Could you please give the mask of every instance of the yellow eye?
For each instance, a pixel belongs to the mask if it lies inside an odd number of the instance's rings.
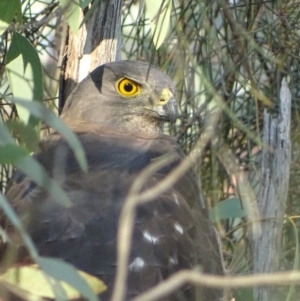
[[[140,86],[135,82],[131,80],[126,78],[123,78],[117,82],[117,89],[120,94],[124,96],[132,96],[140,94]]]

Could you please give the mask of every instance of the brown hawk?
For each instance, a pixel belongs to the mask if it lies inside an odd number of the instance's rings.
[[[106,64],[97,68],[75,88],[67,100],[61,116],[64,121],[76,134],[84,147],[89,167],[87,174],[82,171],[64,138],[55,133],[49,136],[41,145],[40,151],[34,155],[65,192],[72,202],[72,206],[68,208],[63,207],[21,172],[16,171],[6,195],[20,217],[26,222],[28,231],[41,255],[60,258],[72,264],[77,268],[98,277],[107,284],[108,290],[100,299],[109,301],[116,272],[116,239],[119,215],[130,188],[143,170],[158,158],[172,154],[176,156],[176,160],[159,170],[148,179],[143,189],[149,189],[170,173],[185,158],[179,146],[173,138],[162,133],[162,128],[165,121],[175,122],[177,111],[174,96],[175,90],[171,80],[162,72],[146,63],[129,61],[119,61]],[[138,206],[136,212],[128,271],[126,301],[161,282],[177,271],[199,267],[206,273],[223,274],[222,262],[215,230],[209,218],[206,206],[201,204],[199,187],[194,173],[191,169],[171,187],[152,201]],[[195,288],[188,286],[164,300],[195,300]],[[200,300],[211,301],[221,300],[222,291],[215,289],[202,289]]]

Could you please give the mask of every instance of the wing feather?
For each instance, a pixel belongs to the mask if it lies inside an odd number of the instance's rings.
[[[52,200],[50,196],[27,177],[17,172],[6,195],[22,219],[26,221],[27,228],[38,248],[41,255],[59,257],[73,264],[78,268],[97,276],[106,282],[111,290],[116,268],[116,240],[118,219],[122,206],[132,184],[142,170],[158,157],[170,153],[177,154],[177,160],[148,179],[144,189],[150,188],[167,174],[182,160],[183,156],[174,140],[162,134],[154,139],[147,139],[132,137],[115,137],[88,132],[78,134],[85,149],[89,165],[89,171],[85,173],[81,171],[72,153],[66,143],[58,137],[45,142],[42,152],[34,156],[48,170],[49,174],[57,179],[60,185],[72,201],[72,207],[66,208]],[[174,186],[151,202],[138,206],[134,228],[132,246],[130,257],[127,298],[130,298],[150,288],[180,269],[193,268],[197,265],[201,265],[205,272],[223,273],[215,232],[209,220],[207,210],[201,206],[199,188],[194,173],[190,171],[175,184]],[[194,291],[188,286],[186,289],[171,296],[169,300],[193,300]],[[217,290],[203,291],[205,300],[216,300],[222,293]],[[110,291],[100,300],[107,300],[112,292]],[[50,162],[64,162],[58,166],[52,166]],[[57,158],[60,153],[65,155],[61,158]],[[10,227],[7,221],[5,226]]]

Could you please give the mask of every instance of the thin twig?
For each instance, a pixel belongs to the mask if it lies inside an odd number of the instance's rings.
[[[198,140],[194,148],[188,156],[167,176],[155,186],[139,194],[140,190],[151,174],[162,167],[163,163],[165,165],[170,163],[171,158],[164,160],[158,160],[158,162],[153,163],[141,173],[139,177],[133,184],[130,192],[126,200],[120,216],[118,236],[117,265],[117,272],[112,300],[115,301],[122,301],[126,293],[126,284],[128,264],[135,214],[135,209],[138,204],[148,202],[167,190],[171,187],[190,169],[191,169],[201,155],[205,147],[212,137],[223,108],[222,103],[218,96],[215,96],[218,105],[212,112],[203,135]]]
[[[183,270],[173,275],[163,282],[157,285],[153,288],[133,299],[130,301],[153,301],[167,296],[181,288],[184,285],[189,283],[195,285],[213,288],[241,288],[257,286],[262,286],[279,285],[283,286],[300,282],[300,272],[283,272],[268,274],[258,274],[243,276],[217,276],[199,273],[199,272],[188,270]]]

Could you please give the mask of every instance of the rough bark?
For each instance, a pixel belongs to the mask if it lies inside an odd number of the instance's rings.
[[[104,1],[100,0],[91,16],[89,17],[87,22],[83,24],[76,35],[68,28],[64,45],[61,50],[62,62],[60,94],[60,109],[62,108],[67,97],[78,82],[88,75],[94,68],[104,63],[122,59],[120,50],[121,40],[121,16],[122,0],[116,0]],[[85,14],[81,10],[80,23]]]
[[[262,234],[258,237],[253,237],[253,273],[271,273],[279,270],[279,260],[281,252],[281,237],[283,225],[283,220],[288,192],[291,155],[290,127],[291,113],[291,94],[285,78],[283,78],[281,86],[280,95],[279,114],[275,117],[265,110],[264,116],[263,142],[265,146],[262,152],[262,163],[261,186],[258,198],[258,205],[260,214]],[[254,287],[254,300],[257,301],[279,300],[280,298],[273,287]]]

